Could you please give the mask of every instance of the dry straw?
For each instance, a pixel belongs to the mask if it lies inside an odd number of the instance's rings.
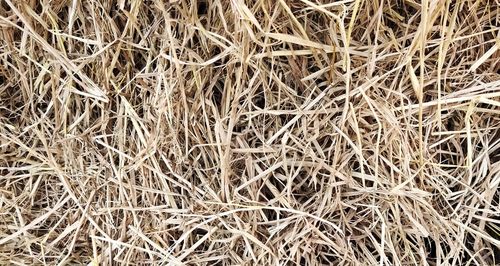
[[[500,101],[500,2],[488,0],[117,0],[0,0],[0,265],[50,264],[271,265],[499,265]]]

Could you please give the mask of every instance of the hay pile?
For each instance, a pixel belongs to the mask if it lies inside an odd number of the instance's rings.
[[[473,0],[275,0],[0,0],[0,264],[43,264],[72,263],[98,265],[124,264],[219,265],[493,265],[499,261],[500,105],[500,2]]]

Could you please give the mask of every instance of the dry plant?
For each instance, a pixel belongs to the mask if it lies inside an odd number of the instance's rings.
[[[80,264],[97,265],[136,264],[180,265],[500,265],[500,210],[499,199],[500,167],[500,2],[495,0],[25,0],[0,0],[0,265]]]

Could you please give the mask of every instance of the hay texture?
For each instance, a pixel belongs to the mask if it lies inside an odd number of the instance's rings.
[[[491,0],[0,0],[0,265],[84,264],[100,265],[499,265],[500,101],[500,2]]]

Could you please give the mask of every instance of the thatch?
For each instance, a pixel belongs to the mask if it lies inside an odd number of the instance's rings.
[[[499,191],[500,175],[500,2],[491,0],[341,0],[0,0],[0,264],[61,264],[276,265],[492,265],[500,263]]]

